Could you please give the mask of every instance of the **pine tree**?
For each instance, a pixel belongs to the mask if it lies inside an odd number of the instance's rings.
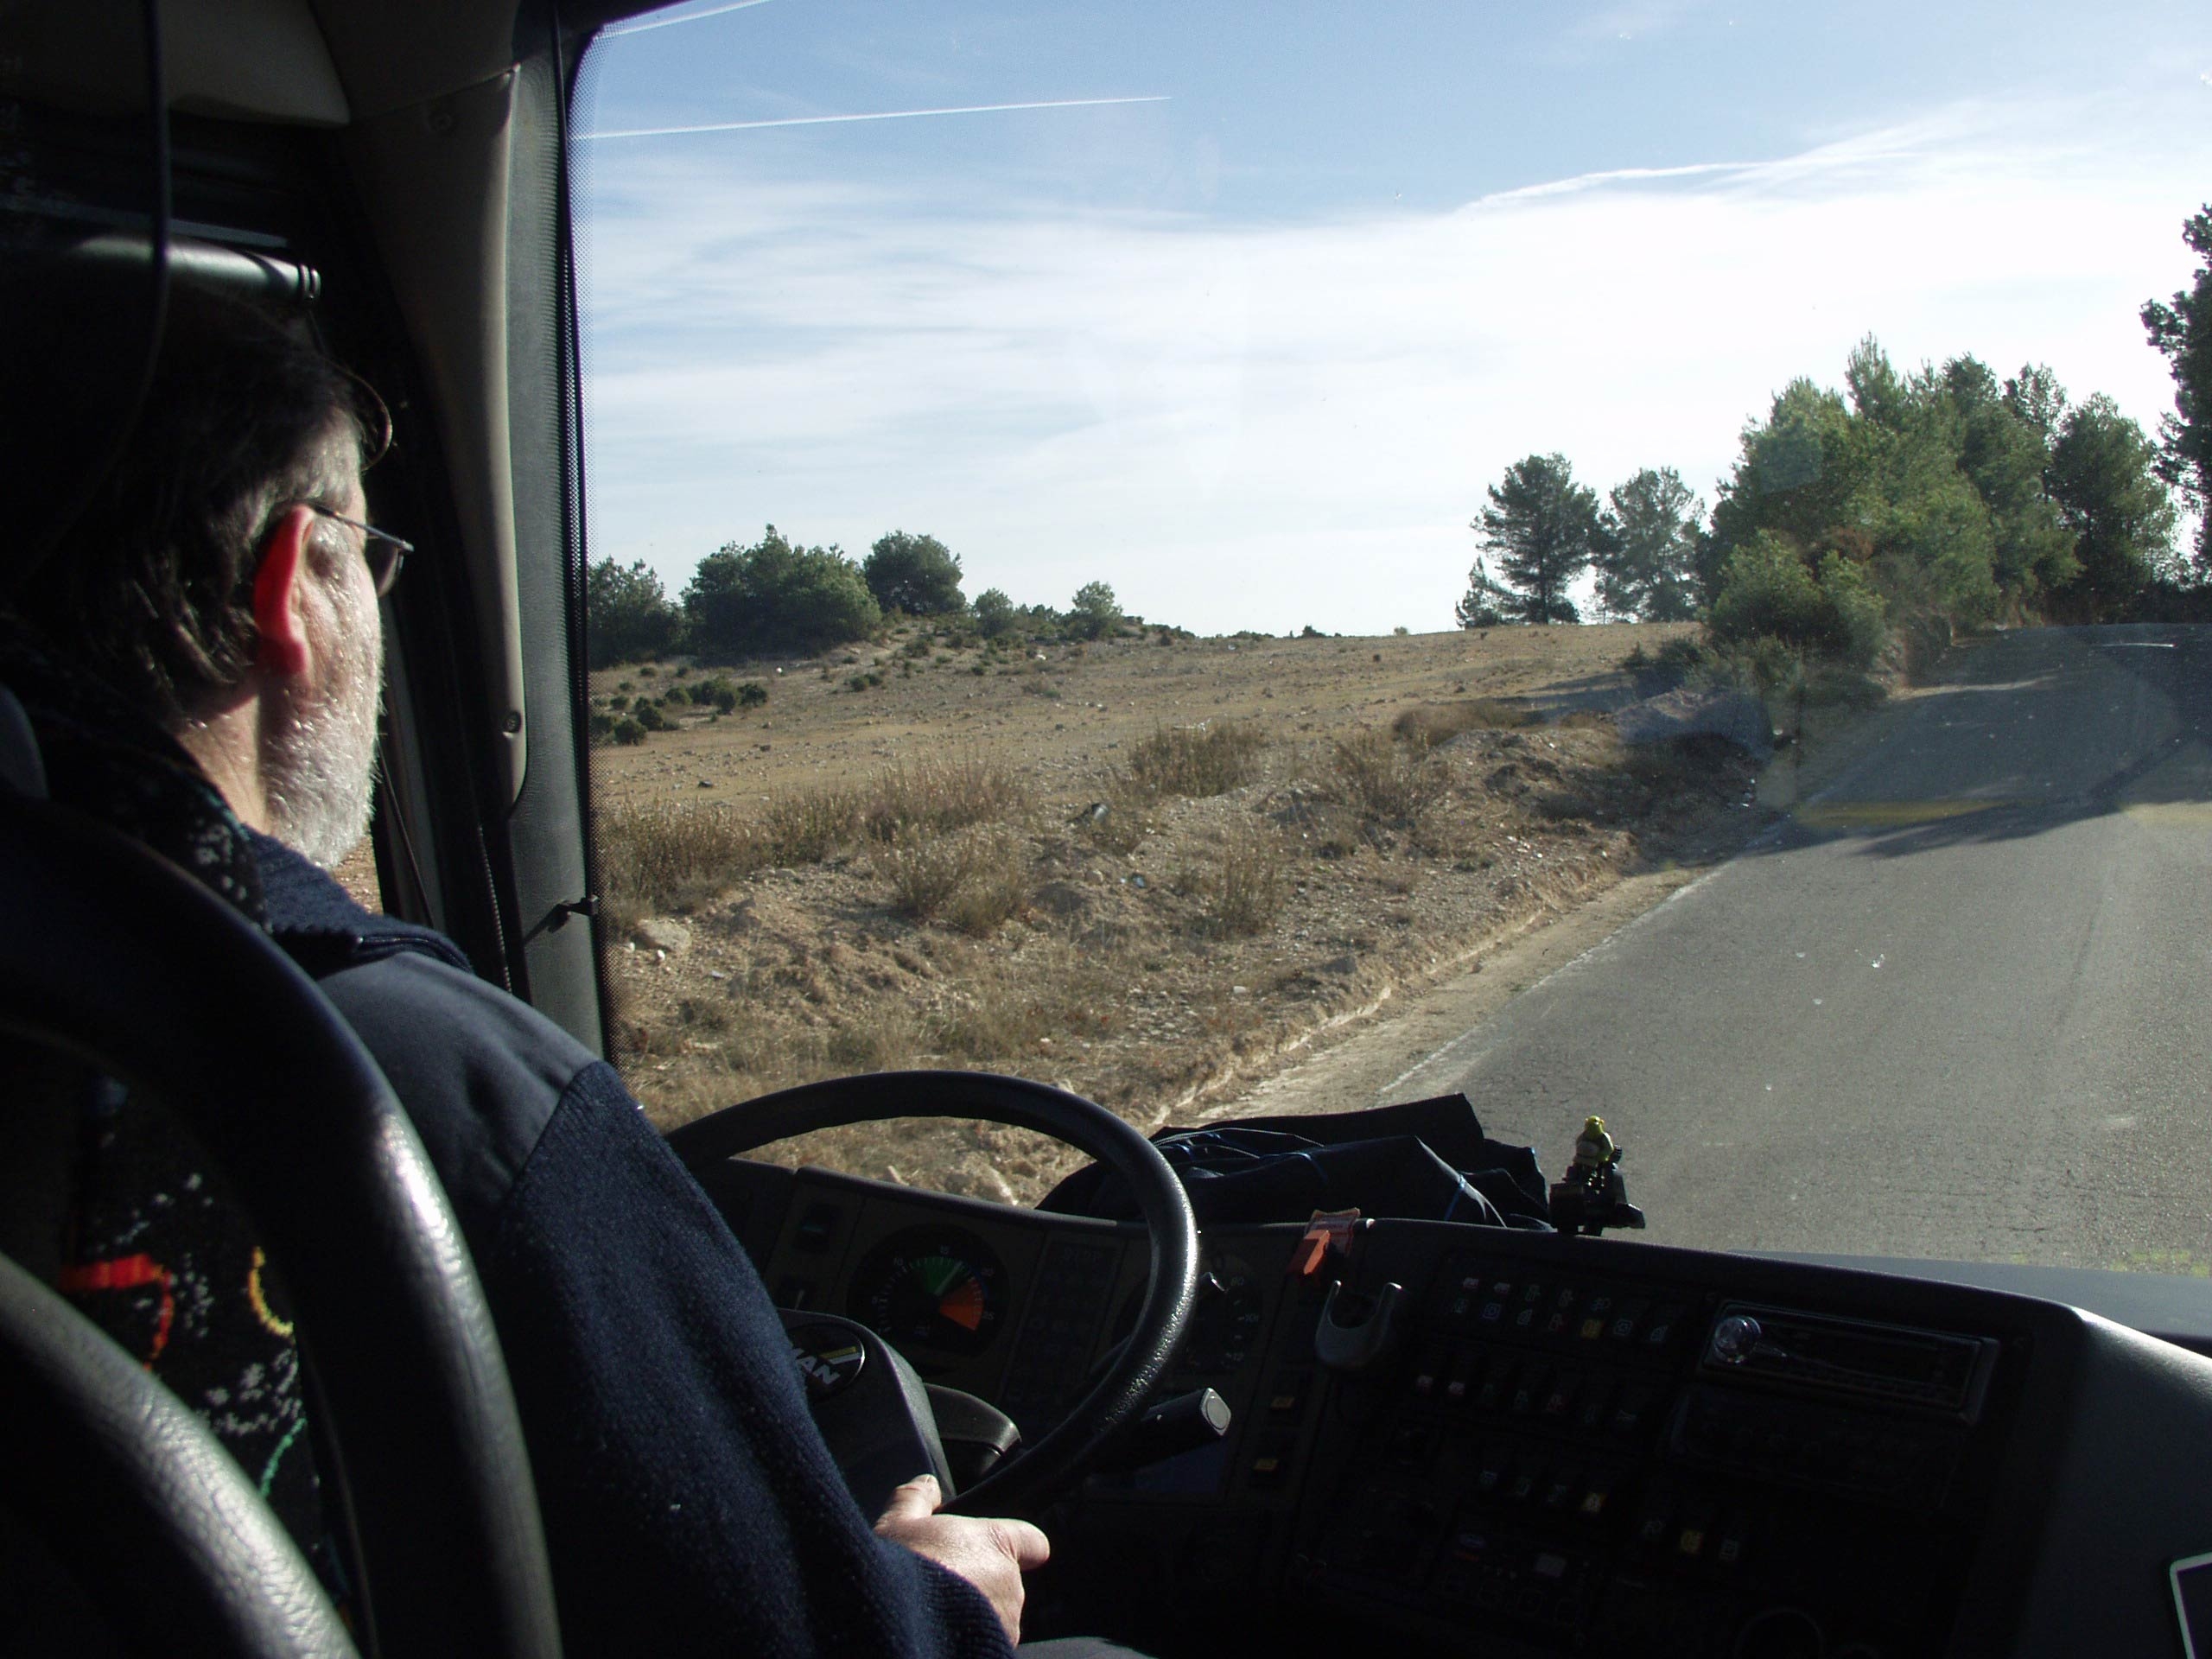
[[[1502,482],[1488,490],[1491,503],[1471,525],[1479,532],[1482,551],[1497,558],[1498,575],[1509,593],[1504,607],[1515,619],[1533,623],[1577,622],[1580,617],[1567,590],[1573,579],[1586,569],[1607,540],[1595,492],[1573,481],[1570,464],[1562,454],[1528,456],[1509,467]]]

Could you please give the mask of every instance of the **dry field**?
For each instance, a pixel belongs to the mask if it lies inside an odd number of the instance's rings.
[[[766,706],[718,716],[673,704],[674,729],[594,753],[619,1063],[662,1128],[782,1085],[854,1071],[938,1065],[1018,1072],[1095,1097],[1148,1129],[1379,1009],[1388,998],[1584,901],[1636,869],[1719,856],[1748,828],[1749,766],[1729,753],[1624,752],[1603,710],[1634,695],[1621,659],[1684,629],[1621,625],[1370,639],[1122,639],[1076,645],[950,649],[923,629],[822,658],[711,670],[633,665],[593,677],[595,705],[719,677],[766,684]],[[993,1127],[904,1124],[826,1133],[779,1154],[1003,1199],[1033,1199],[1069,1160],[1036,1138]]]

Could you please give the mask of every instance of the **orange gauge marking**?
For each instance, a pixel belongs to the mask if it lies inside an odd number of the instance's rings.
[[[987,1311],[985,1293],[980,1281],[969,1276],[940,1299],[937,1308],[941,1316],[972,1332],[978,1330]]]

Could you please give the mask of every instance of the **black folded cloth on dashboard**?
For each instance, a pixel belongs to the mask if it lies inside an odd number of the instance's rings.
[[[1200,1224],[1304,1222],[1315,1211],[1357,1208],[1363,1217],[1436,1220],[1549,1231],[1548,1189],[1531,1147],[1510,1146],[1486,1136],[1468,1097],[1457,1093],[1426,1100],[1325,1116],[1259,1116],[1225,1121],[1198,1128],[1163,1130],[1152,1138],[1186,1188]],[[1039,1210],[1121,1220],[1138,1214],[1124,1181],[1095,1164],[1064,1179],[1037,1205]]]

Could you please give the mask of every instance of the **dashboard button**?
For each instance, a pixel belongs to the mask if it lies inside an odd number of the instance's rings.
[[[1547,1419],[1567,1420],[1573,1408],[1583,1379],[1577,1374],[1562,1372],[1554,1380],[1543,1402],[1541,1413]]]
[[[1643,1333],[1640,1344],[1648,1351],[1664,1351],[1671,1349],[1675,1344],[1681,1322],[1688,1310],[1680,1304],[1664,1304],[1656,1309]]]
[[[1630,1382],[1624,1386],[1615,1405],[1611,1421],[1612,1433],[1623,1436],[1634,1434],[1643,1427],[1656,1397],[1655,1390],[1648,1383]]]
[[[842,1212],[838,1205],[818,1201],[810,1206],[795,1226],[792,1236],[793,1249],[804,1253],[821,1254],[828,1252]]]
[[[1607,1422],[1612,1406],[1615,1382],[1611,1376],[1601,1375],[1590,1378],[1582,1389],[1574,1415],[1575,1426],[1581,1431],[1593,1433],[1601,1431]]]
[[[1503,1448],[1494,1443],[1484,1446],[1479,1453],[1473,1484],[1474,1490],[1480,1497],[1496,1496],[1506,1484],[1509,1459]]]
[[[1535,1410],[1544,1396],[1546,1368],[1541,1365],[1530,1365],[1523,1372],[1512,1391],[1509,1402],[1509,1409],[1516,1415],[1529,1415]]]
[[[1509,1397],[1516,1367],[1516,1362],[1510,1357],[1499,1357],[1491,1360],[1475,1394],[1474,1406],[1480,1411],[1497,1410]]]

